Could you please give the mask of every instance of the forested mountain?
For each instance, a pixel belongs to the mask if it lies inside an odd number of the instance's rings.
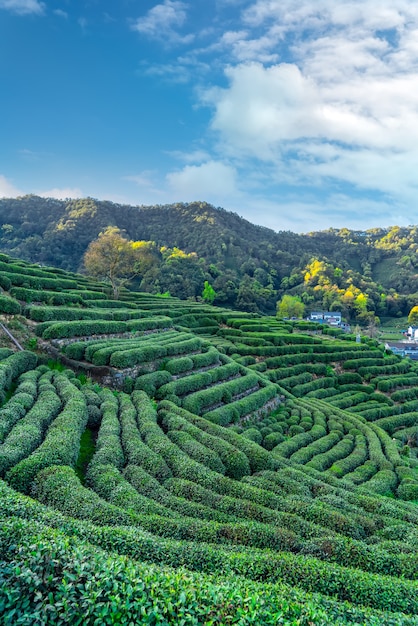
[[[134,241],[154,241],[155,261],[137,281],[141,289],[155,293],[169,292],[182,298],[201,296],[205,279],[210,282],[217,293],[215,303],[251,311],[274,311],[277,300],[285,294],[299,296],[308,311],[317,308],[341,310],[348,319],[366,323],[376,316],[405,316],[418,300],[418,231],[416,227],[375,228],[367,231],[329,230],[301,235],[290,232],[278,232],[252,224],[238,215],[202,202],[156,206],[127,206],[90,198],[62,201],[30,195],[14,199],[0,199],[0,246],[3,251],[28,260],[74,271],[82,269],[83,256],[90,242],[109,226],[116,226]]]

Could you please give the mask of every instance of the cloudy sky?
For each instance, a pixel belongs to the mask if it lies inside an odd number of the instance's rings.
[[[91,196],[122,203],[157,204],[203,200],[237,213],[253,222],[276,229],[304,232],[332,227],[366,228],[417,223],[418,151],[418,2],[407,0],[161,0],[0,0],[0,197],[32,193],[63,198]]]

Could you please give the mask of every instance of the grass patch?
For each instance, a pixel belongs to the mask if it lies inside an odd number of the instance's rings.
[[[96,433],[94,433],[92,429],[86,428],[81,437],[80,444],[80,449],[78,458],[76,463],[75,470],[80,481],[84,486],[85,480],[85,475],[87,467],[94,454],[95,450],[95,445]]]
[[[47,367],[52,370],[61,372],[65,370],[66,368],[61,362],[51,359],[50,358],[47,362]]]
[[[0,407],[2,407],[7,404],[7,403],[11,398],[15,392],[17,387],[17,382],[13,382],[7,391],[5,392],[4,397],[4,401],[0,403]]]
[[[401,341],[405,340],[405,336],[401,333],[399,331],[393,330],[390,331],[385,329],[379,336],[379,340],[382,341]]]
[[[397,318],[389,317],[381,317],[380,325],[380,329],[385,332],[388,331],[397,331],[408,328],[409,325],[407,316]]]

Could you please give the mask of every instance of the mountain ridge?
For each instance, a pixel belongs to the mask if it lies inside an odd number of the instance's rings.
[[[75,271],[82,269],[82,258],[90,242],[109,226],[120,228],[132,240],[154,241],[158,248],[179,249],[186,253],[186,258],[175,260],[171,254],[169,265],[161,256],[159,267],[142,278],[141,288],[155,293],[168,290],[179,297],[199,297],[205,280],[213,284],[220,304],[248,310],[272,312],[278,299],[287,294],[300,297],[307,308],[341,309],[351,320],[363,313],[364,321],[376,315],[406,315],[418,298],[410,297],[418,292],[418,235],[416,226],[377,228],[361,231],[334,229],[303,234],[275,230],[253,224],[235,213],[200,202],[150,206],[131,206],[88,198],[76,200],[58,200],[30,195],[12,199],[0,199],[0,246],[5,252],[27,260]],[[360,312],[353,303],[361,292],[366,299],[366,306]],[[183,279],[173,280],[174,275]]]

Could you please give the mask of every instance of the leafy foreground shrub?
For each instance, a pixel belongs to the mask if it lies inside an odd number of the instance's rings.
[[[70,538],[60,531],[50,529],[39,523],[12,519],[0,524],[0,554],[5,560],[0,571],[0,616],[5,625],[20,624],[121,624],[242,624],[332,624],[359,623],[372,626],[395,624],[413,625],[416,621],[403,615],[395,615],[359,608],[295,589],[289,584],[263,584],[242,579],[225,570],[223,577],[206,575],[156,566],[109,553],[102,549],[93,547],[74,537]]]
[[[11,314],[21,314],[21,308],[19,302],[13,298],[5,296],[0,296],[0,313]]]
[[[0,402],[3,402],[5,398],[5,391],[9,388],[13,381],[17,379],[23,373],[36,367],[37,361],[37,356],[33,353],[25,350],[12,354],[0,362]]]
[[[21,376],[19,380],[20,382],[15,392],[5,405],[0,408],[0,443],[2,443],[13,427],[27,412],[33,405],[38,392],[37,385],[37,380],[40,376],[40,372],[33,370]]]

